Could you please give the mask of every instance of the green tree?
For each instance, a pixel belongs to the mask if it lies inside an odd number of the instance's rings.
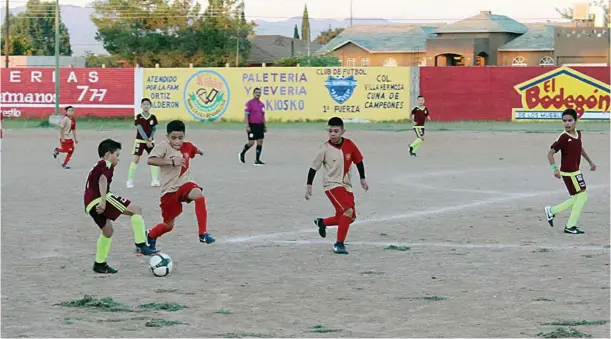
[[[244,0],[208,0],[208,6],[203,13],[198,2],[175,0],[171,1],[159,0],[99,0],[94,3],[94,12],[91,17],[98,28],[96,39],[102,42],[106,50],[114,56],[131,64],[138,64],[144,67],[153,67],[156,63],[163,67],[184,67],[189,65],[209,67],[223,66],[227,63],[235,65],[236,53],[239,53],[239,64],[244,63],[250,52],[250,43],[247,36],[252,30],[252,23],[247,22],[244,15]]]
[[[593,7],[598,7],[603,9],[605,18],[604,23],[604,27],[611,27],[611,21],[610,12],[609,1],[601,0],[594,0],[589,3]],[[565,8],[563,9],[555,8],[556,10],[563,18],[571,20],[573,19],[573,8]]]
[[[9,15],[9,51],[10,55],[49,56],[55,55],[55,2],[42,2],[39,0],[28,0],[25,11],[15,16]],[[60,17],[60,55],[72,55],[69,33],[66,27],[61,21],[61,14]],[[0,43],[3,53],[6,38],[3,34]],[[6,23],[1,26],[2,33],[5,32]]]
[[[294,29],[293,38],[296,39],[300,39],[299,31],[298,26],[299,25],[295,24]]]
[[[301,39],[307,41],[311,41],[310,29],[309,14],[308,15],[307,5],[305,5],[303,14],[302,19],[301,35]]]
[[[325,45],[330,41],[341,33],[346,29],[342,28],[337,28],[333,31],[330,27],[327,31],[324,31],[319,34],[314,41],[314,42],[319,44],[321,45]]]
[[[338,67],[341,65],[338,58],[331,56],[312,56],[308,57],[306,56],[304,57],[287,57],[279,59],[275,64],[275,66],[284,67],[295,67],[299,64],[300,67]]]

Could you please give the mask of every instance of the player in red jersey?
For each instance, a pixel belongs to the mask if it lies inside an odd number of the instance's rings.
[[[333,117],[328,122],[329,140],[321,146],[311,164],[307,179],[305,199],[310,200],[312,193],[312,183],[318,170],[323,166],[323,184],[325,192],[335,210],[335,215],[327,218],[318,218],[313,221],[318,226],[320,237],[326,238],[326,226],[338,226],[337,240],[333,247],[335,254],[348,254],[344,242],[347,236],[349,225],[356,220],[356,213],[354,197],[352,188],[350,168],[354,162],[360,175],[360,185],[367,191],[369,187],[365,177],[363,157],[357,146],[349,139],[342,137],[345,131],[342,119],[338,117]]]
[[[585,150],[582,145],[582,135],[581,131],[576,130],[577,114],[574,109],[568,109],[563,112],[562,118],[564,123],[565,130],[556,140],[552,145],[547,155],[550,164],[554,172],[555,177],[564,181],[571,198],[555,206],[546,206],[544,210],[548,221],[549,225],[553,227],[553,221],[556,214],[571,208],[569,219],[564,229],[564,233],[575,234],[582,234],[585,232],[576,226],[581,213],[588,199],[588,195],[586,191],[586,184],[580,169],[580,161],[582,156],[587,160],[592,171],[596,171],[596,166]],[[561,165],[559,170],[555,162],[554,154],[561,151]]]
[[[157,144],[149,155],[148,165],[160,167],[161,191],[160,205],[163,221],[148,232],[148,242],[152,249],[156,249],[156,240],[164,234],[171,231],[175,224],[175,219],[183,212],[182,203],[195,202],[195,210],[198,226],[199,242],[210,244],[215,242],[215,238],[207,232],[207,214],[206,199],[203,193],[203,189],[190,179],[190,162],[197,154],[203,155],[202,151],[190,142],[185,142],[185,124],[181,121],[175,120],[168,123],[167,128],[167,140]]]
[[[410,155],[415,157],[417,152],[421,145],[424,140],[425,130],[425,124],[426,120],[430,120],[430,117],[428,109],[425,105],[425,101],[424,97],[420,95],[417,99],[418,105],[412,110],[411,114],[411,118],[413,125],[414,130],[416,134],[417,138],[414,142],[410,143],[409,150]]]
[[[116,220],[121,214],[130,216],[134,235],[137,252],[143,255],[150,255],[156,252],[150,249],[146,242],[145,226],[140,208],[127,199],[110,193],[110,185],[112,181],[114,170],[118,163],[121,146],[119,142],[107,138],[98,145],[98,154],[100,159],[88,174],[84,194],[84,204],[86,213],[90,215],[102,231],[97,243],[97,252],[93,270],[98,273],[117,273],[116,269],[108,265],[106,261],[109,252],[112,239],[113,229],[112,221]]]
[[[68,163],[72,156],[74,151],[74,147],[78,142],[76,135],[76,120],[74,116],[75,112],[74,108],[71,106],[67,106],[65,109],[65,115],[61,121],[59,125],[60,129],[60,148],[55,148],[53,152],[53,157],[56,158],[61,153],[67,153],[64,161],[62,164],[62,168],[66,169],[70,169]]]
[[[143,98],[141,101],[141,106],[142,112],[136,116],[134,124],[137,130],[133,152],[133,159],[129,166],[128,179],[126,184],[127,188],[134,188],[133,180],[140,158],[145,151],[150,154],[154,146],[154,136],[158,122],[156,116],[150,112],[151,106],[151,101],[147,98]],[[158,175],[159,171],[159,167],[155,166],[150,166],[151,176],[151,187],[158,187],[160,186]]]

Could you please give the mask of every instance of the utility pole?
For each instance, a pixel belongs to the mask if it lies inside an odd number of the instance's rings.
[[[353,24],[353,0],[350,0],[350,26],[354,25]]]
[[[59,17],[60,13],[59,0],[56,0],[55,19],[55,114],[60,114],[60,53],[60,34],[59,29],[60,25],[60,21]]]
[[[5,34],[5,68],[9,68],[9,49],[10,45],[9,38],[9,25],[10,27],[9,18],[9,0],[6,0],[5,9],[6,13],[5,14],[5,23],[6,27]]]
[[[240,24],[239,22],[238,26],[236,34],[237,34],[236,43],[236,56],[235,67],[239,67],[239,50],[240,32]]]

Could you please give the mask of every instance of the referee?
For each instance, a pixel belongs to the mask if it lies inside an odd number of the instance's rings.
[[[260,160],[262,150],[264,135],[266,133],[265,106],[260,100],[261,92],[260,88],[255,88],[253,92],[254,97],[247,102],[245,106],[245,116],[244,121],[248,139],[248,141],[244,146],[243,150],[239,154],[239,160],[243,165],[245,162],[245,153],[256,143],[256,156],[254,164],[256,166],[262,166],[266,164]]]

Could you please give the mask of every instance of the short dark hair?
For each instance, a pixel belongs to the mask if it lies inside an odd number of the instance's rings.
[[[144,98],[141,100],[141,104],[145,102],[148,102],[150,104],[152,103],[150,99],[148,98]]]
[[[424,96],[422,95],[418,95],[417,99],[418,98],[424,98]]]
[[[65,112],[66,112],[70,109],[75,107],[72,106],[70,105],[65,107]]]
[[[104,139],[98,146],[98,154],[100,158],[103,158],[107,152],[109,152],[113,153],[121,149],[121,143],[111,139]]]
[[[328,122],[328,126],[345,128],[344,127],[344,123],[343,120],[339,117],[331,117]]]
[[[254,92],[258,90],[258,91],[262,91],[261,90],[259,87],[255,87],[257,88],[254,88],[253,93],[254,95]]]
[[[166,128],[167,132],[167,134],[169,134],[173,132],[181,132],[185,133],[186,129],[184,122],[183,122],[179,120],[173,120],[168,123]]]
[[[569,115],[572,116],[575,121],[577,121],[577,113],[574,108],[569,108],[565,110],[564,109],[562,116],[563,118],[565,115]]]

